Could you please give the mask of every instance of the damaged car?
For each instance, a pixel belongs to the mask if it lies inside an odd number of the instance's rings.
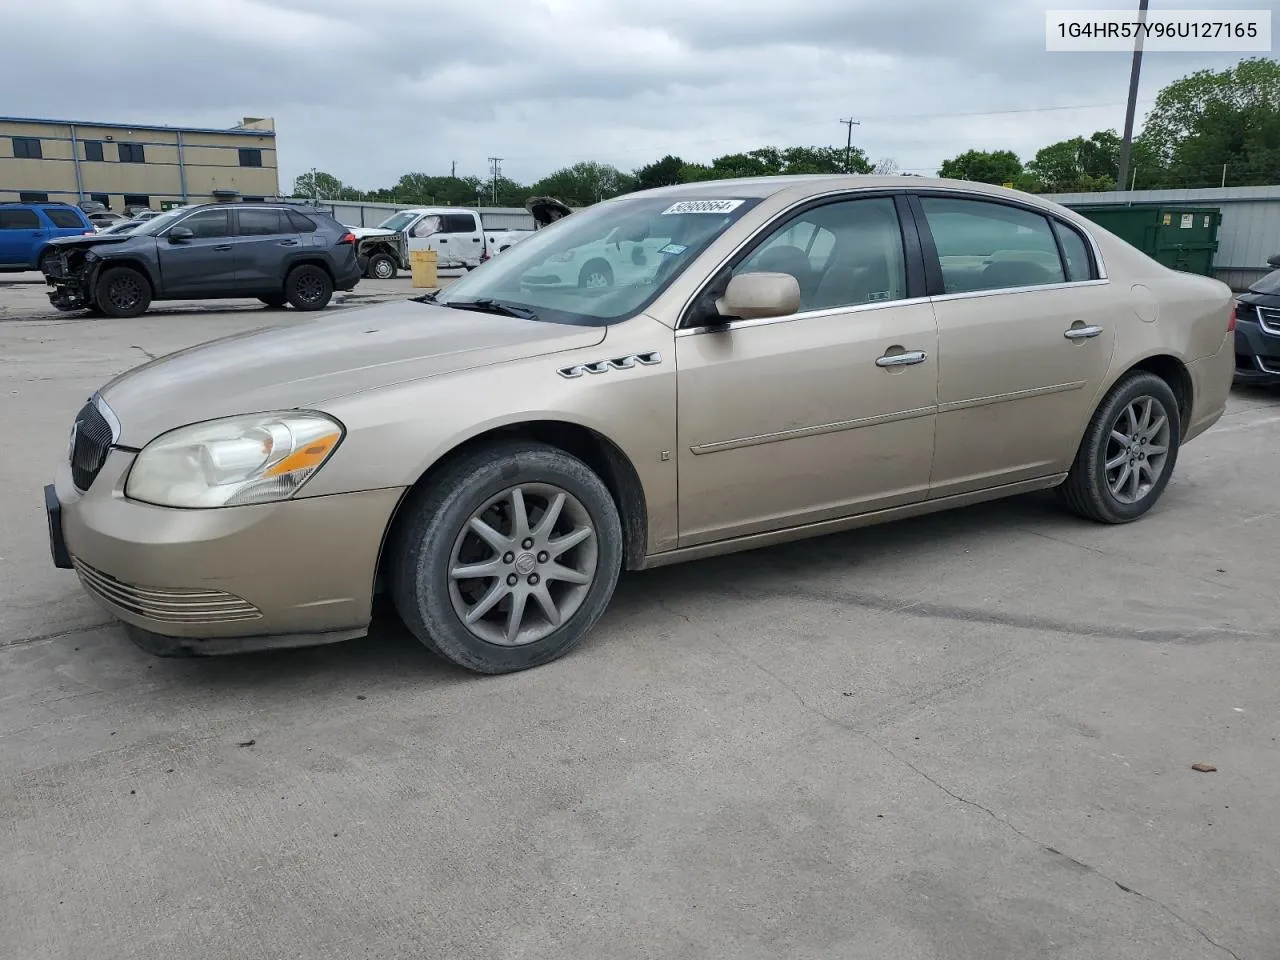
[[[89,309],[117,318],[139,317],[155,300],[255,298],[272,307],[292,306],[303,311],[323,310],[336,290],[351,291],[361,279],[352,232],[325,213],[264,204],[216,203],[180,207],[147,220],[128,232],[107,233],[53,240],[41,263],[52,305],[62,311]]]

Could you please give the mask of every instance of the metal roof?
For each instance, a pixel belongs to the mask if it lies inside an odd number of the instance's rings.
[[[224,134],[254,136],[275,136],[275,130],[236,127],[230,128],[208,128],[145,124],[39,118],[0,116],[0,122],[96,127],[137,130],[210,134]]]

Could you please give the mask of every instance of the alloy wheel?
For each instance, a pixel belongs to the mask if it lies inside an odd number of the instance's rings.
[[[129,276],[122,276],[111,281],[107,287],[106,296],[111,305],[118,310],[125,311],[133,309],[138,303],[142,295],[141,283],[136,279]]]
[[[1170,420],[1162,402],[1152,396],[1139,396],[1125,406],[1112,425],[1106,447],[1104,467],[1106,481],[1111,494],[1119,503],[1130,504],[1138,503],[1151,493],[1166,469],[1170,444]]]
[[[453,610],[467,630],[481,640],[501,646],[519,646],[540,641],[565,624],[581,607],[595,579],[599,560],[595,526],[586,508],[575,496],[552,484],[528,483],[509,488],[488,499],[472,514],[453,543],[448,572],[448,588]]]

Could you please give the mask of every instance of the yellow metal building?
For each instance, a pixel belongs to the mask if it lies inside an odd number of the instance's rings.
[[[275,131],[272,118],[246,118],[232,129],[214,129],[0,117],[0,202],[97,200],[117,212],[128,206],[143,206],[158,210],[186,202],[205,202],[218,199],[259,200],[279,194]]]

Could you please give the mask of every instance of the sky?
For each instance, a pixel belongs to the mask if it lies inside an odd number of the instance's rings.
[[[691,162],[765,145],[845,145],[844,117],[860,120],[852,135],[873,161],[891,160],[903,171],[933,175],[941,161],[970,148],[1015,150],[1025,161],[1047,143],[1123,124],[1130,55],[1045,52],[1046,9],[1136,9],[1136,0],[483,0],[42,0],[0,0],[4,36],[0,73],[5,115],[93,121],[228,127],[247,116],[275,118],[282,190],[313,165],[362,190],[392,185],[404,171],[489,176],[488,157],[502,157],[502,174],[525,183],[580,160],[604,161],[628,171],[672,152]],[[1146,54],[1140,91],[1139,122],[1162,85],[1198,69],[1231,67],[1242,54]],[[1152,9],[1256,8],[1280,11],[1277,0],[1151,0]]]

